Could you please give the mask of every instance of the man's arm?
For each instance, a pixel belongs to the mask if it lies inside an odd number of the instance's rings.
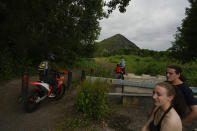
[[[188,123],[197,118],[197,105],[194,105],[190,106],[191,111],[187,116],[182,119],[182,122],[183,124]]]

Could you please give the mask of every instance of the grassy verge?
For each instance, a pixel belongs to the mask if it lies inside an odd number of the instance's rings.
[[[87,75],[91,75],[99,77],[112,77],[112,70],[106,68],[101,66],[100,64],[96,63],[94,59],[81,59],[81,60],[76,63],[75,62],[74,68],[81,69],[81,70],[85,70],[86,74]]]
[[[138,75],[144,74],[148,74],[153,76],[160,75],[165,75],[166,69],[167,66],[173,64],[181,66],[183,70],[183,73],[182,73],[187,79],[187,83],[191,86],[196,86],[197,88],[197,62],[193,62],[184,64],[179,63],[178,61],[174,59],[170,59],[166,57],[141,57],[133,55],[121,55],[117,56],[113,56],[100,58],[104,60],[115,64],[120,63],[121,59],[124,58],[126,62],[126,71],[129,72],[134,73]]]

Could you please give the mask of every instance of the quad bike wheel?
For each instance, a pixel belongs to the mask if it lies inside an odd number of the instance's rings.
[[[120,79],[124,80],[124,78],[123,74],[119,73],[116,73],[115,75],[115,79]]]

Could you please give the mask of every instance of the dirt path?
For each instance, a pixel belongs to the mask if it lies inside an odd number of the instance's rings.
[[[32,113],[25,113],[19,100],[19,97],[21,89],[21,79],[14,79],[16,80],[7,81],[9,82],[0,85],[0,94],[1,98],[0,101],[1,105],[0,112],[0,130],[3,131],[22,131],[26,131],[30,130],[33,131],[54,130],[56,126],[56,124],[60,122],[65,118],[66,114],[66,110],[70,107],[72,107],[73,102],[72,102],[74,98],[73,98],[72,94],[66,94],[61,100],[57,101],[51,101],[47,100],[42,103],[39,109]],[[32,77],[29,81],[34,81],[38,79],[36,77]]]
[[[65,95],[62,100],[56,101],[51,101],[47,100],[41,104],[40,108],[35,111],[36,112],[31,113],[27,113],[23,110],[22,105],[18,99],[21,91],[22,79],[15,79],[4,83],[0,85],[0,94],[1,98],[0,101],[1,105],[0,112],[0,130],[5,131],[32,131],[49,131],[54,130],[58,127],[59,123],[65,122],[65,118],[70,118],[75,117],[76,114],[72,114],[73,112],[73,106],[75,97],[75,93],[70,93]],[[140,130],[141,126],[135,123],[139,121],[132,121],[131,117],[132,118],[134,114],[138,114],[139,110],[138,107],[131,108],[127,107],[123,107],[125,108],[120,108],[118,112],[105,121],[104,124],[94,124],[84,130],[88,130],[95,129],[101,131],[105,130],[109,131],[122,130],[120,129],[129,130]],[[109,99],[111,106],[121,104],[120,102],[121,98],[119,97],[113,97]],[[97,60],[102,65],[111,69],[113,68],[113,65],[108,64],[108,63]],[[29,81],[35,81],[39,78],[35,77],[31,77]],[[81,130],[79,127],[75,130]],[[73,74],[74,77],[77,74]],[[138,127],[134,126],[138,125]]]
[[[95,57],[95,61],[104,67],[106,67],[106,68],[114,70],[116,66],[116,65],[109,63],[106,62],[101,60],[102,59],[96,58]]]
[[[18,99],[19,95],[20,95],[22,82],[21,79],[15,79],[10,81],[6,82],[0,84],[0,97],[1,95],[0,104],[1,102],[0,111],[0,131],[51,131],[56,130],[59,124],[65,121],[65,118],[71,118],[76,117],[76,114],[73,114],[73,108],[74,102],[76,95],[74,92],[67,93],[61,100],[57,101],[46,101],[42,103],[39,109],[32,113],[25,113],[23,109],[21,104]],[[104,131],[140,131],[141,128],[146,121],[148,117],[151,107],[150,105],[141,105],[137,106],[135,105],[121,106],[121,96],[110,96],[109,99],[110,106],[120,106],[116,113],[112,115],[105,121],[101,124],[97,125],[98,124],[93,124],[89,127],[83,130],[87,131],[91,130]],[[197,119],[195,121],[189,124],[184,126],[184,131],[191,131],[195,128],[197,128]],[[112,69],[115,67],[113,65],[102,61],[98,59],[95,60],[105,67]],[[121,90],[121,88],[117,86],[112,86],[111,91]],[[31,77],[30,81],[35,81],[39,78]],[[77,77],[80,72],[79,70],[77,74],[73,73],[73,76]],[[81,131],[83,128],[76,128],[76,131]],[[66,130],[68,129],[63,129]]]

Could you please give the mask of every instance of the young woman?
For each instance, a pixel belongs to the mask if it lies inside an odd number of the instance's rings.
[[[153,91],[153,96],[152,96],[155,107],[149,119],[144,126],[141,131],[182,131],[182,125],[181,120],[179,116],[175,110],[172,106],[172,101],[175,95],[175,91],[173,87],[169,83],[163,82],[156,84]]]
[[[185,78],[182,74],[182,70],[181,67],[175,65],[171,65],[167,67],[166,72],[166,77],[168,82],[172,84],[175,88],[179,88],[181,91],[184,97],[186,103],[186,107],[187,106],[190,108],[191,112],[182,118],[182,124],[187,123],[191,121],[196,118],[197,118],[197,100],[195,99],[192,91],[189,87],[185,82],[186,79]]]

